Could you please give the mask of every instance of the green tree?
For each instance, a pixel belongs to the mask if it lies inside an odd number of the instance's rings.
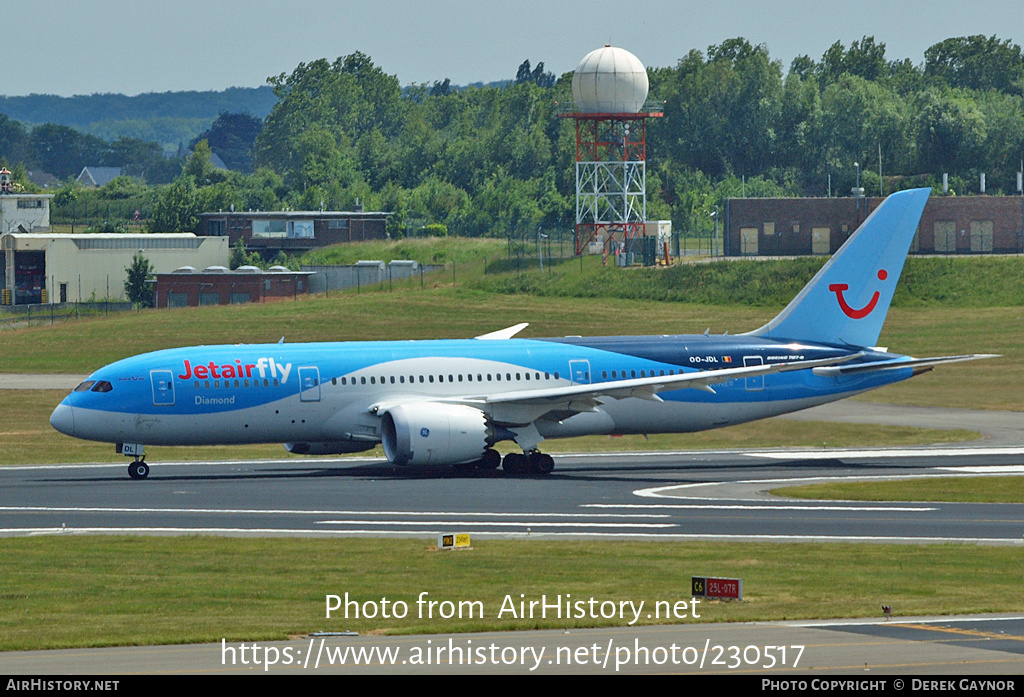
[[[960,87],[978,90],[992,89],[1020,94],[1024,91],[1024,54],[1019,46],[1007,40],[999,40],[994,36],[987,38],[981,34],[964,37],[949,38],[930,47],[925,51],[925,76],[940,80],[952,87]]]
[[[147,227],[150,232],[194,232],[198,226],[201,209],[201,202],[193,177],[183,174],[160,192]]]
[[[153,269],[149,261],[140,250],[134,256],[130,265],[125,269],[127,275],[124,284],[124,290],[128,300],[138,307],[151,307],[153,302],[153,287],[150,280],[153,276]]]

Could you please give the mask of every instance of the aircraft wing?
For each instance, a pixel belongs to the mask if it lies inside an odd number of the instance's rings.
[[[682,374],[599,382],[533,390],[525,390],[445,400],[478,407],[491,413],[498,423],[520,424],[529,423],[543,416],[554,414],[561,418],[580,412],[595,410],[603,401],[632,398],[662,401],[657,392],[689,388],[701,389],[714,393],[711,385],[739,378],[837,365],[854,359],[864,354],[858,353],[842,357],[688,372]]]
[[[996,354],[967,354],[967,355],[935,357],[912,359],[897,359],[871,362],[845,366],[836,365],[812,368],[815,374],[821,376],[830,376],[853,375],[872,372],[898,369],[911,368],[915,369],[915,374],[940,364],[1000,357]]]
[[[526,327],[529,326],[529,323],[521,323],[504,329],[473,337],[478,340],[503,340],[512,338]]]

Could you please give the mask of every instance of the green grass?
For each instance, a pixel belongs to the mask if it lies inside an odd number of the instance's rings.
[[[1024,503],[1024,476],[993,476],[989,477],[932,477],[871,482],[834,482],[795,487],[780,488],[772,491],[774,495],[806,499],[872,501],[970,502],[999,503]]]
[[[311,265],[338,264],[354,264],[361,260],[380,260],[386,263],[395,260],[414,260],[426,265],[482,263],[487,259],[492,261],[507,255],[508,246],[505,240],[490,238],[460,238],[456,237],[438,238],[431,237],[373,241],[335,245],[308,252],[299,259],[300,263]]]
[[[742,577],[745,600],[731,603],[702,602],[697,608],[702,622],[879,616],[881,604],[891,605],[897,615],[1024,611],[1024,549],[1013,547],[701,543],[474,540],[472,551],[439,554],[421,540],[80,537],[0,538],[0,557],[17,562],[6,564],[0,603],[0,651],[67,647],[281,639],[312,632],[354,630],[363,633],[425,633],[621,625],[622,621],[497,618],[505,595],[517,600],[569,594],[576,599],[645,601],[645,612],[657,601],[689,600],[690,575]],[[405,601],[411,611],[406,619],[345,619],[343,613],[325,618],[325,596],[348,594],[359,601]],[[434,601],[481,601],[484,618],[442,620],[418,619],[415,599],[425,590]],[[644,618],[641,623],[666,623]]]

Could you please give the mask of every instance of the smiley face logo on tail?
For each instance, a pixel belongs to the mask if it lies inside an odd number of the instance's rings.
[[[844,314],[853,319],[861,319],[868,316],[875,308],[880,297],[880,293],[875,291],[867,305],[859,309],[852,308],[847,302],[843,294],[849,288],[848,284],[837,283],[828,285],[829,290],[835,293],[837,298],[838,303]],[[880,281],[886,281],[888,273],[883,269],[878,272],[877,276]]]

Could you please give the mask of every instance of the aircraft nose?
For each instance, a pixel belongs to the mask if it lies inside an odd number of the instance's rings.
[[[71,406],[62,403],[55,408],[50,418],[51,425],[58,431],[66,435],[74,436],[75,427],[74,416],[74,411]]]

